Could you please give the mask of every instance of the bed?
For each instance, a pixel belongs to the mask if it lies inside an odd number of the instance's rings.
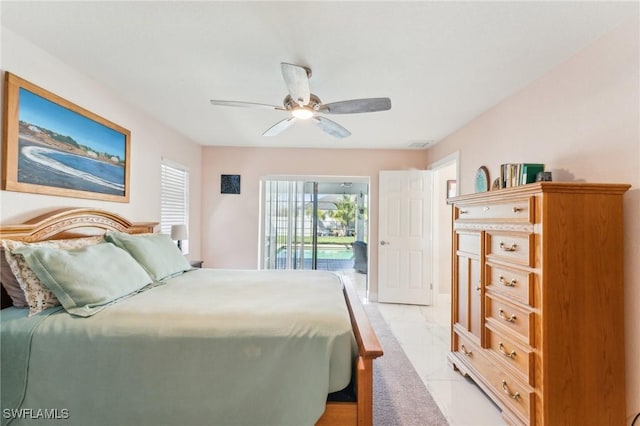
[[[7,306],[8,295],[3,293],[2,328],[2,421],[12,425],[37,424],[44,419],[55,419],[55,424],[159,424],[204,425],[219,424],[372,425],[373,360],[383,352],[355,291],[331,273],[316,271],[244,271],[187,268],[181,273],[158,279],[108,303],[71,306],[62,298],[64,307],[51,307],[29,317],[29,309]],[[121,239],[125,242],[135,238],[136,243],[155,238],[156,223],[133,223],[113,213],[94,209],[62,209],[39,216],[23,224],[1,226],[0,239],[36,243],[63,240],[74,241],[104,234],[113,244],[102,244],[70,252],[87,253],[99,259],[109,259],[109,269],[121,261],[110,257]],[[61,251],[28,248],[21,250],[37,272],[43,256]],[[130,273],[124,271],[118,278],[113,287],[117,289]],[[147,270],[144,260],[129,252]]]

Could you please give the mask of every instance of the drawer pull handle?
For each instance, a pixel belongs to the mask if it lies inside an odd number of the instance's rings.
[[[486,206],[488,207],[484,207],[483,210],[485,211],[489,211],[490,209],[490,207]]]
[[[504,346],[502,342],[499,342],[499,351],[505,356],[512,359],[515,357],[516,353],[515,349],[510,352],[507,352],[504,348]]]
[[[505,394],[506,394],[512,399],[516,400],[520,398],[520,396],[519,392],[511,393],[508,387],[506,380],[502,380],[502,388]]]
[[[464,210],[460,209],[459,212],[459,214],[467,214],[468,212],[468,210]]]
[[[501,276],[500,274],[499,279],[500,283],[504,285],[504,286],[513,287],[516,285],[517,281],[515,278],[510,281],[507,281],[502,274]]]
[[[501,249],[504,251],[511,252],[516,251],[517,247],[517,245],[516,243],[512,243],[511,246],[507,246],[502,240],[499,245],[500,249]]]
[[[512,209],[513,212],[516,213],[523,211],[523,208],[517,207],[514,206]]]
[[[508,322],[514,322],[517,318],[515,314],[513,314],[509,317],[506,316],[504,310],[500,308],[499,311],[499,317]]]
[[[471,357],[473,355],[472,351],[467,351],[464,344],[461,345],[461,350],[465,356]]]

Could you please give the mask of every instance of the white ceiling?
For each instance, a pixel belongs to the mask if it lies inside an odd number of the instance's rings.
[[[413,142],[438,142],[498,102],[522,88],[637,12],[636,2],[341,2],[319,1],[276,2],[151,1],[133,2],[0,2],[2,25],[40,46],[69,65],[114,89],[120,96],[191,139],[203,145],[346,148],[406,148]],[[393,109],[385,112],[329,116],[353,133],[348,139],[334,139],[307,122],[297,123],[278,136],[266,138],[260,134],[287,114],[280,111],[210,106],[209,99],[235,100],[280,105],[287,92],[280,71],[279,62],[289,62],[312,68],[311,89],[325,103],[357,98],[390,96]]]

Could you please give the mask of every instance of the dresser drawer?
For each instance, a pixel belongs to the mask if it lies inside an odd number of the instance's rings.
[[[482,349],[470,339],[463,334],[459,331],[455,331],[454,336],[454,352],[458,354],[459,358],[463,359],[472,366],[477,369],[476,362],[477,358],[481,357],[480,353],[482,352]]]
[[[457,248],[460,251],[476,255],[480,255],[481,249],[481,237],[479,232],[473,232],[457,231],[456,233],[458,241]]]
[[[486,344],[490,353],[501,360],[505,365],[509,365],[521,374],[521,379],[535,387],[534,371],[533,367],[534,363],[533,349],[527,345],[523,345],[512,338],[508,337],[506,333],[499,331],[489,323],[485,328],[486,338]]]
[[[521,339],[528,344],[533,346],[534,342],[534,335],[533,331],[534,323],[534,313],[525,308],[502,300],[487,292],[485,302],[486,300],[485,312],[487,321],[494,324],[498,324],[498,327],[504,327],[514,333],[515,336]]]
[[[533,402],[533,390],[527,385],[518,380],[508,373],[485,352],[478,349],[471,342],[456,333],[455,337],[458,342],[458,350],[466,361],[470,363],[473,368],[480,375],[477,379],[482,381],[500,400],[505,405],[512,411],[518,414],[524,424],[529,424],[531,409]],[[462,353],[462,345],[466,350]]]
[[[517,269],[508,268],[503,266],[487,263],[486,268],[486,279],[485,284],[488,291],[500,293],[511,299],[533,306],[533,285],[535,274],[533,273]]]
[[[508,202],[502,203],[472,204],[457,207],[457,214],[456,218],[459,220],[465,220],[469,219],[496,220],[512,222],[524,222],[533,223],[533,210],[532,206],[533,198],[525,198],[521,199],[515,199]]]
[[[486,231],[486,251],[487,257],[500,259],[527,266],[534,267],[534,235],[527,233],[508,232],[496,231]]]
[[[532,388],[511,376],[503,371],[494,364],[489,364],[485,370],[485,380],[490,388],[497,394],[501,401],[513,411],[520,415],[525,424],[535,425],[535,420],[532,415],[532,408],[535,404],[534,399],[534,392]]]

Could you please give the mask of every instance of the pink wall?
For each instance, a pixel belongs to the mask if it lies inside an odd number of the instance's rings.
[[[640,411],[640,299],[640,110],[639,19],[635,18],[597,41],[513,96],[487,111],[428,151],[429,164],[455,151],[460,151],[460,165],[461,193],[473,192],[473,176],[478,166],[485,165],[491,171],[491,180],[499,174],[499,164],[509,162],[542,162],[553,172],[554,180],[564,181],[573,180],[615,183],[628,183],[634,185],[624,198],[625,243],[625,295],[627,375],[627,415]],[[598,315],[586,311],[584,315]]]
[[[285,149],[205,147],[203,151],[202,169],[203,173],[202,223],[203,235],[202,252],[206,267],[245,268],[258,268],[259,218],[259,185],[261,177],[269,175],[306,175],[370,177],[370,263],[376,265],[377,257],[378,214],[377,210],[378,174],[380,170],[425,169],[426,151],[394,150]],[[241,174],[241,195],[220,194],[220,174]],[[377,295],[377,269],[373,266],[369,274],[370,287],[373,294]]]
[[[92,207],[111,211],[133,221],[160,221],[160,162],[163,157],[187,166],[190,171],[190,258],[200,258],[200,185],[201,149],[199,145],[170,129],[116,96],[109,88],[72,68],[8,29],[1,27],[1,63],[0,76],[4,82],[4,70],[15,74],[130,130],[131,134],[131,194],[129,203],[121,203],[6,191],[0,191],[0,219],[3,224],[18,223],[54,209],[64,207]]]

